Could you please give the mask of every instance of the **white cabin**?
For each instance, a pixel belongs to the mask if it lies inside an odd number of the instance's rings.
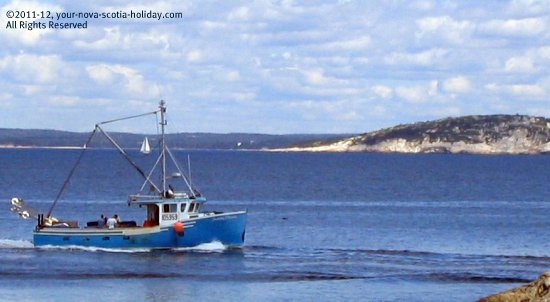
[[[175,222],[180,221],[197,218],[209,214],[199,212],[206,200],[204,197],[190,197],[184,193],[175,193],[173,198],[160,198],[157,196],[152,196],[132,195],[129,197],[128,204],[138,204],[140,207],[145,206],[147,207],[147,217],[143,224],[144,227],[151,226],[172,226]]]

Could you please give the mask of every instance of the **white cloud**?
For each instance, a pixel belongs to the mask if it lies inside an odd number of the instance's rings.
[[[58,95],[58,96],[47,97],[47,102],[52,105],[71,106],[77,105],[79,102],[79,97]]]
[[[545,46],[538,48],[536,51],[538,56],[542,59],[546,60],[550,60],[550,46]]]
[[[357,108],[357,103],[354,101],[344,100],[324,101],[302,100],[300,101],[296,101],[285,103],[283,106],[294,112],[301,112],[301,116],[303,119],[314,120],[321,118],[327,119],[327,118],[350,122],[353,121],[359,121],[363,119],[362,113],[350,108]]]
[[[327,82],[327,78],[325,77],[324,72],[322,69],[316,69],[314,70],[308,70],[302,71],[304,75],[307,82],[314,85],[318,85],[323,84]]]
[[[74,72],[73,68],[63,61],[61,57],[57,55],[45,55],[23,54],[8,56],[0,59],[0,69],[6,78],[14,78],[23,83],[37,83],[41,84],[48,83],[56,83],[64,79],[64,75],[68,75]]]
[[[376,85],[371,88],[374,93],[378,96],[386,99],[392,97],[393,93],[391,88],[383,85]]]
[[[527,57],[513,57],[509,59],[508,59],[505,64],[505,71],[510,72],[517,72],[530,73],[536,71],[536,68],[532,59],[533,58]]]
[[[201,22],[201,27],[207,30],[217,30],[224,29],[228,27],[228,25],[226,22],[214,21],[209,20]]]
[[[231,98],[241,102],[249,102],[255,100],[257,96],[257,94],[253,92],[247,92],[245,91],[241,92],[231,93]]]
[[[421,0],[417,1],[412,1],[411,6],[412,7],[419,10],[424,11],[428,11],[434,8],[435,4],[434,5],[433,1],[425,0]]]
[[[31,85],[27,84],[22,84],[17,86],[17,88],[13,90],[15,95],[17,92],[21,92],[22,95],[30,98],[42,95],[46,95],[50,94],[55,93],[55,89],[52,88],[55,88],[51,85],[35,84]]]
[[[494,83],[490,83],[485,86],[485,88],[491,91],[500,93],[504,93],[517,96],[530,98],[533,97],[538,98],[548,96],[544,88],[541,84],[508,84],[502,85]]]
[[[525,112],[543,107],[549,96],[550,48],[548,41],[550,0],[473,1],[461,2],[429,0],[393,1],[375,1],[365,5],[360,1],[260,1],[250,2],[226,1],[222,3],[161,0],[157,1],[101,0],[70,2],[70,10],[83,11],[126,10],[182,11],[185,18],[176,20],[89,20],[88,30],[43,31],[0,30],[0,103],[9,95],[12,106],[24,101],[37,107],[56,104],[55,108],[89,106],[93,100],[110,100],[110,110],[129,106],[129,100],[140,107],[155,106],[154,101],[161,97],[169,101],[172,108],[185,107],[191,118],[208,116],[210,123],[197,119],[182,129],[209,131],[255,131],[255,116],[266,122],[262,129],[278,132],[332,132],[342,129],[348,132],[360,132],[390,123],[414,120],[419,115],[403,109],[414,104],[415,111],[421,111],[424,119],[450,113],[506,113]],[[20,8],[29,3],[42,7],[53,6],[48,0],[8,1],[8,5]],[[14,124],[8,113],[0,113],[0,123]],[[109,118],[98,112],[92,122]],[[279,118],[291,114],[294,122]],[[377,117],[363,120],[361,114]],[[25,123],[31,127],[38,124],[30,120]],[[310,123],[303,123],[300,117],[307,117]],[[291,109],[285,104],[301,104]],[[68,7],[68,1],[58,2]],[[45,95],[52,97],[49,104]]]
[[[7,11],[41,12],[43,11],[48,12],[62,12],[63,8],[60,6],[38,1],[13,0],[1,7],[0,11],[2,12],[2,30],[0,30],[0,37],[6,40],[4,44],[11,43],[14,41],[18,41],[24,44],[35,45],[41,41],[43,36],[50,34],[54,31],[48,28],[44,29],[35,29],[31,30],[25,29],[6,29],[7,21],[15,21],[18,23],[26,21],[28,22],[37,21],[38,18],[32,18],[14,19],[9,20],[4,17]]]
[[[233,21],[246,20],[248,19],[250,14],[250,10],[249,8],[245,6],[241,6],[231,11],[228,16],[228,20]]]
[[[380,105],[376,105],[372,107],[372,111],[371,109],[370,112],[372,115],[380,116],[384,116],[388,111],[386,107]]]
[[[317,47],[324,48],[328,50],[360,50],[365,49],[369,47],[372,39],[368,36],[361,36],[361,37],[346,39],[336,41],[323,44],[316,46]]]
[[[86,69],[88,73],[89,76],[95,81],[100,84],[109,84],[113,83],[114,79],[114,73],[112,69],[108,65],[102,64],[103,65],[98,65],[88,66]]]
[[[198,62],[202,61],[204,57],[204,53],[201,51],[196,49],[188,52],[186,57],[188,62]]]
[[[422,113],[424,114],[428,113],[430,115],[442,117],[457,116],[464,114],[462,109],[460,107],[454,106],[446,106],[444,107],[429,108],[427,111]]]
[[[415,103],[420,103],[427,102],[433,97],[437,95],[439,90],[439,82],[436,80],[431,80],[427,85],[405,86],[400,86],[395,89],[396,95],[410,102]]]
[[[123,39],[119,26],[115,26],[113,27],[107,27],[103,28],[103,35],[101,39],[93,40],[92,42],[88,42],[84,40],[78,40],[74,42],[74,45],[79,48],[91,49],[96,50],[105,50],[110,49],[114,47],[120,47]]]
[[[467,92],[471,90],[471,83],[469,79],[467,77],[463,76],[458,76],[447,79],[443,83],[443,90],[447,92],[456,93],[463,93]]]
[[[0,107],[10,107],[11,105],[11,101],[13,98],[14,97],[13,94],[4,92],[1,92],[0,95]]]
[[[526,18],[524,19],[513,19],[501,20],[497,19],[486,22],[479,25],[479,30],[484,33],[489,34],[495,35],[510,36],[518,36],[531,37],[536,36],[543,33],[547,30],[547,25],[545,19],[541,18]]]
[[[510,2],[508,9],[509,9],[510,13],[517,14],[523,14],[528,15],[537,14],[541,14],[550,12],[550,0],[514,0]]]
[[[428,17],[417,20],[416,22],[419,29],[416,33],[416,37],[422,39],[434,39],[446,41],[454,43],[462,43],[469,34],[473,28],[473,24],[468,21],[457,21],[448,16],[441,16],[437,17]]]
[[[351,121],[360,120],[363,118],[361,114],[356,111],[350,111],[339,115],[339,119],[343,120],[344,121]]]
[[[545,89],[539,85],[537,84],[515,84],[513,85],[508,85],[507,88],[514,94],[519,95],[536,96],[534,97],[540,96],[544,96],[545,94]]]
[[[151,82],[145,80],[145,77],[138,71],[132,68],[118,64],[113,65],[105,64],[98,64],[86,67],[89,77],[101,85],[110,85],[119,87],[121,86],[125,88],[127,92],[133,95],[143,97],[158,97],[160,93],[159,86]]]
[[[130,51],[132,55],[143,53],[152,51],[163,54],[166,50],[170,50],[172,44],[180,44],[181,42],[179,38],[155,28],[152,28],[147,31],[139,32],[126,32],[119,26],[113,26],[111,27],[105,27],[100,30],[89,29],[90,31],[79,37],[75,37],[76,41],[72,42],[77,48],[89,50],[102,51],[108,51],[116,53],[124,51],[126,56]]]
[[[384,62],[391,65],[416,65],[429,66],[434,64],[443,59],[448,52],[447,50],[439,48],[435,48],[429,50],[417,53],[409,53],[395,52],[388,55],[384,57]]]
[[[226,79],[229,81],[234,82],[232,81],[237,81],[241,78],[240,75],[239,71],[235,70],[231,70],[233,71],[228,71],[226,74]]]

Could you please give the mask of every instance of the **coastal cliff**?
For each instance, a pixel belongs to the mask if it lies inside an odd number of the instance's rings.
[[[550,272],[545,272],[547,273],[542,274],[538,279],[528,284],[503,292],[486,297],[479,300],[477,302],[521,302],[525,301],[532,302],[550,302]]]
[[[294,146],[280,151],[310,151],[343,152],[388,152],[411,153],[465,153],[488,154],[538,154],[550,152],[550,119],[523,115],[477,115],[454,118],[448,118],[432,121],[401,125],[342,139],[330,141],[317,141],[312,143]]]

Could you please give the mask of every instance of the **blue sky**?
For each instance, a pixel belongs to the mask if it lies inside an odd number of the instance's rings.
[[[31,1],[1,1],[0,58],[0,128],[41,128],[88,132],[97,121],[154,110],[160,98],[165,99],[169,107],[169,121],[173,132],[359,133],[403,123],[474,114],[526,114],[550,117],[550,0],[478,1],[432,1],[428,0],[360,1],[112,1]],[[8,10],[27,10],[61,12],[99,12],[128,11],[132,9],[163,12],[183,12],[184,18],[156,20],[88,19],[88,29],[57,30],[53,29],[6,29]],[[149,130],[143,124],[123,126],[120,130],[139,132]]]

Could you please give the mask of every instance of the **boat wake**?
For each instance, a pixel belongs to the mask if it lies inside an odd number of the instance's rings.
[[[127,253],[143,253],[154,252],[156,249],[146,248],[138,248],[126,249],[114,248],[92,247],[88,247],[75,245],[59,246],[48,245],[37,247],[29,240],[0,239],[0,249],[27,249],[48,250],[79,250],[89,252]],[[184,252],[220,253],[221,253],[229,249],[229,247],[224,245],[218,241],[213,241],[213,242],[201,244],[193,247],[188,247],[161,249],[165,251]]]
[[[211,252],[220,253],[226,251],[229,247],[224,245],[220,242],[218,241],[213,241],[213,242],[201,244],[194,247],[183,247],[170,249],[173,251],[184,251],[203,252],[207,253]]]
[[[34,246],[32,242],[28,240],[22,240],[4,239],[0,239],[0,249],[30,249],[34,248]]]
[[[121,253],[142,253],[151,252],[153,249],[145,248],[141,248],[123,249],[113,248],[91,247],[80,246],[74,245],[58,246],[48,245],[43,246],[35,247],[40,250],[79,250],[89,252],[98,252]]]

